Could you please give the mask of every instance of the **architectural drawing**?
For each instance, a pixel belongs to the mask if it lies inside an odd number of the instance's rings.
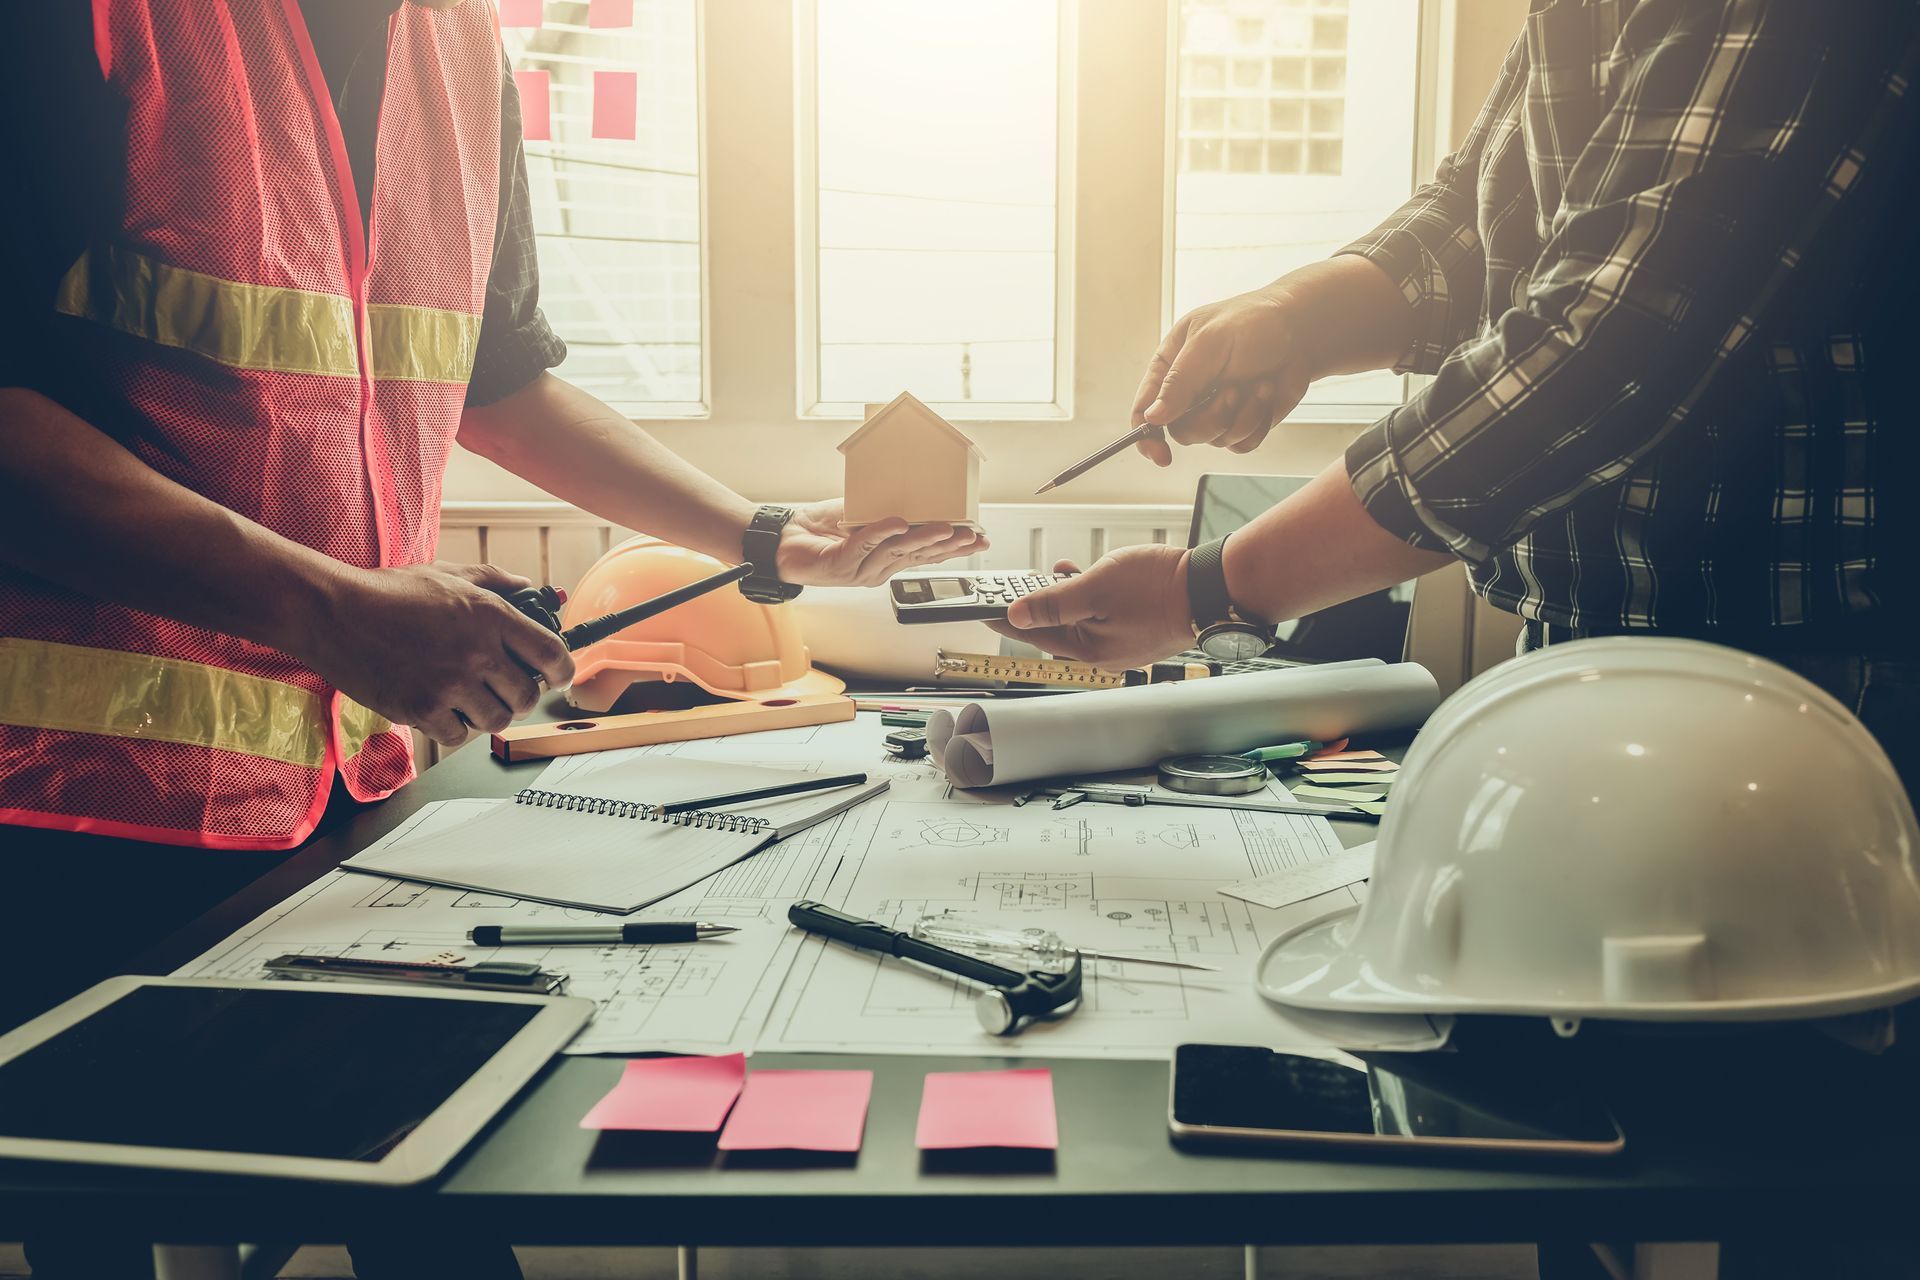
[[[1165,812],[1122,808],[1087,819],[1029,806],[980,809],[939,802],[885,799],[875,819],[841,833],[831,885],[821,896],[831,905],[908,930],[925,913],[975,914],[987,926],[1051,930],[1073,945],[1114,953],[1164,956],[1216,966],[1214,971],[1176,969],[1130,961],[1087,962],[1081,1006],[1069,1017],[1038,1023],[1009,1039],[985,1035],[971,1012],[976,985],[908,962],[810,939],[800,948],[760,1045],[766,1050],[947,1053],[1161,1058],[1183,1040],[1323,1048],[1331,1041],[1323,1024],[1265,1003],[1250,981],[1261,949],[1279,930],[1329,909],[1325,900],[1275,912],[1223,895],[1218,887],[1246,878],[1259,866],[1329,855],[1340,847],[1324,818],[1198,810],[1169,819]],[[1409,1019],[1359,1032],[1343,1027],[1338,1038],[1409,1047],[1434,1044],[1435,1029],[1423,1019]]]

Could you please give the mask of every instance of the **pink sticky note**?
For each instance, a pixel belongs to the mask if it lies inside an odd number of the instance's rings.
[[[1056,1149],[1059,1143],[1050,1069],[1022,1069],[1002,1071],[931,1073],[926,1075],[915,1143],[922,1150],[988,1147]]]
[[[595,71],[593,78],[592,137],[608,139],[634,139],[636,135],[637,95],[637,72]]]
[[[543,25],[543,0],[499,0],[498,9],[500,26],[510,28],[537,28]]]
[[[619,1081],[579,1123],[582,1129],[675,1132],[712,1132],[719,1129],[741,1091],[745,1074],[744,1054],[629,1060]]]
[[[799,1150],[854,1153],[860,1149],[872,1082],[871,1070],[774,1070],[753,1071],[717,1145],[722,1150]]]
[[[588,18],[588,28],[626,28],[633,26],[634,14],[633,0],[590,0]]]
[[[551,140],[550,107],[550,72],[543,70],[515,70],[514,75],[521,105],[523,136],[526,140]]]

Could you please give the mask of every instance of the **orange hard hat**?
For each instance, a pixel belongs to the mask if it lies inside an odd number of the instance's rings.
[[[574,654],[576,675],[566,699],[577,709],[606,712],[635,681],[688,679],[715,696],[747,700],[843,692],[844,683],[813,668],[794,616],[787,607],[750,602],[737,588],[729,585],[637,623]],[[584,576],[566,601],[560,622],[564,628],[626,608],[716,573],[727,567],[710,557],[642,535],[611,548]]]

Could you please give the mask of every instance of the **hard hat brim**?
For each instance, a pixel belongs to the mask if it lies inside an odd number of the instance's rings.
[[[1752,1022],[1801,1020],[1832,1017],[1891,1006],[1920,995],[1920,978],[1850,991],[1780,999],[1658,1003],[1508,1001],[1465,998],[1443,990],[1413,992],[1391,986],[1349,944],[1360,906],[1351,906],[1292,928],[1271,941],[1255,968],[1254,987],[1266,1000],[1284,1007],[1343,1013],[1452,1015],[1457,1014],[1521,1015],[1553,1018],[1661,1022]]]

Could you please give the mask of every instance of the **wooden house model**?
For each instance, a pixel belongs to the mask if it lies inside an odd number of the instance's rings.
[[[845,525],[855,527],[898,516],[914,524],[942,522],[979,529],[979,469],[983,455],[969,437],[908,392],[884,405],[868,405],[866,422],[838,446],[845,458]]]

